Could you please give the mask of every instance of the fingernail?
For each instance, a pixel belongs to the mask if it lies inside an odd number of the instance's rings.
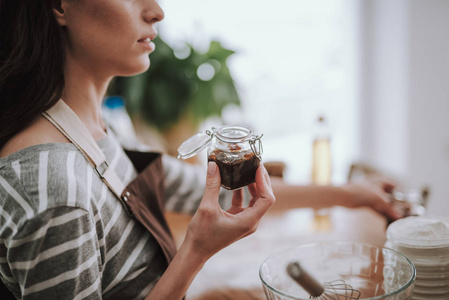
[[[215,174],[217,170],[217,166],[216,163],[212,162],[209,162],[208,165],[208,173],[209,175],[213,175]]]

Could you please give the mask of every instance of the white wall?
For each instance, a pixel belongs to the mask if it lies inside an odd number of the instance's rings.
[[[362,102],[362,134],[361,139],[362,159],[378,166],[382,169],[398,176],[413,186],[429,185],[431,189],[429,213],[449,217],[449,33],[449,0],[365,0],[361,8],[362,82],[361,96]]]

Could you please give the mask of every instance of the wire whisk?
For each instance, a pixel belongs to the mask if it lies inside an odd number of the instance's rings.
[[[309,299],[326,300],[348,300],[359,299],[361,293],[350,285],[344,282],[344,280],[339,279],[322,284],[313,277],[297,262],[290,262],[287,267],[287,272],[291,278],[301,286],[306,291],[310,294]]]

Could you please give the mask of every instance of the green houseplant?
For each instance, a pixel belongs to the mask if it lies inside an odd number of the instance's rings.
[[[151,54],[151,66],[148,71],[133,77],[118,77],[113,80],[108,91],[108,95],[122,96],[125,100],[128,112],[134,120],[141,120],[147,125],[162,133],[166,138],[172,136],[177,127],[185,127],[187,122],[192,131],[195,131],[201,122],[212,116],[220,117],[224,107],[231,104],[240,105],[240,100],[234,82],[227,65],[227,59],[235,52],[225,48],[217,41],[211,41],[207,52],[201,53],[189,44],[185,44],[186,55],[182,58],[177,57],[173,49],[159,37],[155,41],[157,48],[155,52]],[[184,139],[191,132],[182,134],[173,141],[166,141],[166,147],[171,148],[179,146],[170,144],[179,144],[180,140]]]

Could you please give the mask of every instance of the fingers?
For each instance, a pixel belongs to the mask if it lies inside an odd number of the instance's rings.
[[[394,207],[389,200],[385,197],[380,197],[380,199],[374,203],[373,208],[375,210],[380,214],[385,216],[386,217],[391,220],[395,220],[400,218],[402,217],[394,208]]]
[[[368,177],[367,178],[368,181],[381,187],[384,192],[391,193],[399,184],[397,181],[384,175],[372,175]]]
[[[256,174],[256,182],[257,190],[259,197],[264,198],[274,198],[274,196],[271,187],[271,181],[267,172],[264,166],[260,166],[257,171]]]
[[[243,205],[243,190],[241,189],[237,190],[236,189],[233,193],[232,203],[231,207],[227,210],[228,213],[233,214],[237,214],[243,211],[244,210]]]
[[[389,182],[385,182],[383,185],[383,189],[386,193],[390,193],[391,194],[396,187],[398,185]]]
[[[264,173],[265,180],[268,184],[271,190],[271,180],[269,175],[266,169],[265,168],[266,167],[262,167],[264,168]]]
[[[393,221],[401,218],[404,217],[399,211],[395,209],[395,207],[390,201],[386,200],[386,206],[383,212],[383,213],[388,219],[393,220]]]
[[[233,192],[232,202],[232,206],[238,207],[242,207],[243,203],[243,191],[244,190],[240,189]]]
[[[275,202],[275,198],[272,191],[271,186],[271,182],[269,178],[268,174],[265,168],[262,166],[256,171],[256,180],[255,185],[249,187],[251,193],[253,197],[249,205],[254,210],[250,213],[254,213],[256,218],[261,218]]]
[[[251,198],[255,198],[259,197],[259,196],[256,185],[257,184],[253,183],[247,186],[247,187],[249,191],[251,196],[253,197]]]
[[[387,209],[384,214],[385,215],[392,221],[397,220],[404,217],[397,212],[391,207]]]
[[[214,205],[219,203],[218,202],[219,194],[221,181],[220,174],[217,166],[215,162],[209,162],[208,167],[206,183],[205,189],[203,197],[202,204],[209,204],[213,203]]]

